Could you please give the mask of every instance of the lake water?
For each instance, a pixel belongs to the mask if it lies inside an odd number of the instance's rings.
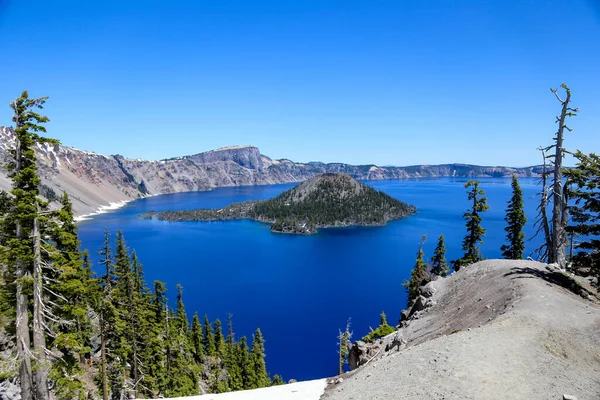
[[[163,195],[135,201],[118,210],[80,223],[81,247],[89,249],[95,262],[102,242],[104,228],[114,233],[122,228],[129,248],[135,249],[144,266],[147,281],[167,281],[169,302],[174,303],[176,283],[183,284],[186,309],[190,315],[195,311],[225,321],[228,313],[232,313],[236,335],[250,337],[256,328],[260,327],[266,339],[267,366],[270,372],[301,380],[331,376],[337,372],[337,330],[343,328],[350,317],[356,340],[378,325],[380,312],[384,310],[391,325],[396,324],[401,311],[406,305],[406,295],[401,283],[410,276],[421,236],[427,233],[428,239],[424,247],[427,257],[431,257],[439,235],[445,234],[448,260],[458,258],[465,229],[462,215],[469,206],[463,186],[467,179],[438,179],[365,182],[376,188],[417,207],[418,214],[382,227],[325,229],[313,236],[298,236],[271,233],[268,225],[250,221],[200,222],[174,223],[140,219],[137,214],[150,210],[156,210],[222,207],[234,202],[270,198],[295,185],[284,185],[220,188],[213,191]],[[491,209],[484,216],[483,227],[487,230],[482,251],[486,258],[499,258],[505,236],[503,220],[507,201],[511,198],[510,179],[490,179],[480,179]],[[532,236],[537,200],[534,196],[538,189],[534,179],[522,179],[520,183],[524,193],[526,213],[529,221],[525,231],[528,237]],[[527,252],[538,246],[537,241],[527,243]]]

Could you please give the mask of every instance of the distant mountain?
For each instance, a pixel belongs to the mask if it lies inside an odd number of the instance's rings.
[[[486,167],[462,164],[426,165],[403,167],[379,167],[375,165],[352,165],[340,163],[298,163],[285,159],[275,160],[261,154],[258,148],[251,146],[232,146],[193,155],[158,161],[131,159],[118,155],[108,156],[64,146],[45,145],[36,147],[42,182],[41,193],[51,199],[66,191],[71,195],[77,215],[95,212],[99,207],[122,201],[136,199],[144,196],[168,193],[209,190],[216,187],[273,184],[299,182],[321,173],[332,172],[345,173],[357,179],[366,180],[398,179],[428,177],[505,177],[514,173],[518,176],[537,176],[540,170],[536,167],[521,168],[499,167]],[[12,128],[0,127],[0,161],[6,160],[15,140]],[[10,189],[10,182],[3,169],[0,173],[0,189]]]
[[[324,173],[313,177],[272,199],[234,204],[220,209],[206,209],[175,211],[149,212],[144,215],[173,222],[186,221],[206,221],[240,219],[251,219],[271,223],[271,230],[277,232],[301,234],[309,234],[316,233],[318,227],[371,226],[383,225],[391,220],[403,218],[416,212],[415,207],[406,204],[382,192],[372,188],[343,173]]]

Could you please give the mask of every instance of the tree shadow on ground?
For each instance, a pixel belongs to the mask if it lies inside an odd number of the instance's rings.
[[[584,288],[569,275],[560,271],[544,270],[528,267],[515,267],[509,272],[503,275],[506,277],[513,276],[513,279],[534,278],[538,278],[566,289],[586,299],[590,297],[590,292]]]

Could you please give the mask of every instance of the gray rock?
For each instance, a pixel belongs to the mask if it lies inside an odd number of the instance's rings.
[[[420,289],[420,292],[423,297],[429,298],[433,296],[439,289],[440,284],[439,280],[435,280],[428,283]]]
[[[0,399],[9,400],[21,400],[20,387],[11,381],[6,380],[1,382],[0,383]]]
[[[564,394],[563,396],[563,400],[578,400],[576,396],[575,396]]]
[[[419,296],[413,304],[410,310],[409,317],[411,317],[418,312],[422,311],[430,307],[436,303],[430,298],[427,298],[423,296]]]

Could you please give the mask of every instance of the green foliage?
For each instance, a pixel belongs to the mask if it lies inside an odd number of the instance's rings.
[[[250,388],[258,388],[267,387],[271,385],[270,377],[266,369],[264,339],[261,330],[258,328],[253,336],[253,340],[251,352],[251,364],[254,372],[251,376],[250,384]]]
[[[595,278],[595,286],[600,290],[600,242],[598,238],[600,234],[600,157],[593,153],[587,155],[579,151],[575,155],[578,161],[575,168],[570,169],[566,172],[567,180],[567,194],[574,204],[570,207],[571,225],[567,227],[567,232],[573,237],[580,238],[577,248],[577,252],[572,258],[572,268],[579,273],[590,275]]]
[[[512,197],[507,206],[505,220],[508,226],[504,229],[507,233],[506,237],[509,244],[501,247],[502,254],[505,259],[509,259],[518,260],[523,258],[525,247],[524,241],[525,237],[523,229],[527,221],[524,210],[524,206],[523,195],[517,177],[513,173],[511,185],[513,192]]]
[[[338,341],[338,356],[339,354],[338,363],[338,375],[341,375],[343,372],[343,368],[347,360],[348,355],[351,347],[351,339],[353,333],[350,331],[351,323],[350,319],[348,319],[344,331],[339,330]]]
[[[215,334],[215,346],[216,356],[220,358],[224,358],[226,351],[226,345],[222,330],[222,325],[220,320],[216,318],[215,322],[215,326],[214,330]]]
[[[380,325],[377,329],[373,330],[372,330],[366,335],[362,337],[362,341],[366,342],[367,343],[373,342],[378,339],[388,335],[396,331],[395,330],[394,328],[386,324],[384,325]]]
[[[203,331],[202,330],[203,336],[203,341],[204,351],[206,355],[211,356],[216,356],[216,347],[213,329],[212,325],[209,321],[207,316],[205,314],[204,318]]]
[[[373,329],[366,335],[362,338],[362,341],[369,343],[374,341],[380,338],[388,335],[394,332],[395,330],[394,328],[388,325],[386,316],[383,310],[380,316],[380,323],[377,329],[373,330]]]
[[[489,209],[484,191],[479,188],[479,182],[470,179],[464,186],[468,191],[468,200],[472,202],[472,207],[462,215],[466,222],[466,226],[467,234],[463,240],[462,249],[465,252],[462,258],[453,261],[454,271],[458,271],[461,267],[481,261],[483,258],[480,252],[480,245],[483,244],[483,237],[486,231],[481,225],[482,219],[481,214]]]
[[[192,321],[192,325],[190,333],[190,337],[192,348],[194,353],[194,357],[197,363],[201,363],[203,361],[204,355],[202,328],[197,311],[193,317]]]
[[[276,373],[273,377],[272,382],[272,386],[284,385],[285,383],[285,382],[281,376],[277,374]]]
[[[404,282],[403,286],[407,292],[408,296],[408,301],[407,299],[408,306],[418,297],[420,288],[430,277],[427,271],[428,266],[424,259],[424,253],[422,249],[426,239],[426,234],[421,239],[418,251],[415,265],[412,271],[410,280]]]
[[[444,236],[440,234],[437,245],[435,249],[433,257],[431,259],[431,274],[445,277],[449,272],[449,268],[446,262],[445,256],[446,252]]]
[[[238,342],[237,351],[237,364],[240,366],[243,385],[243,389],[252,389],[254,384],[256,381],[254,368],[253,361],[249,353],[249,349],[247,343],[246,337],[242,336]]]

